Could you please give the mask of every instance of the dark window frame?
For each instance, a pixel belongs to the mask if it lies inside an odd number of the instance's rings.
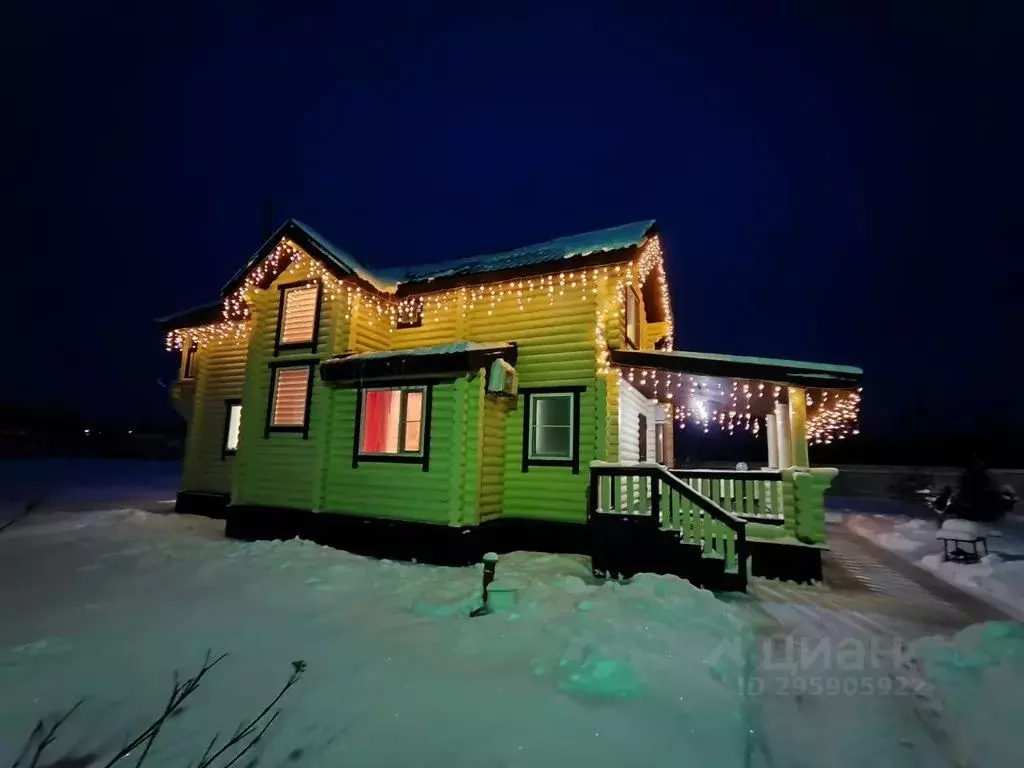
[[[360,463],[388,463],[421,464],[423,472],[429,472],[430,458],[433,394],[436,379],[422,380],[414,380],[402,381],[383,381],[356,388],[356,409],[353,441],[352,464],[353,469],[358,468]],[[368,390],[391,389],[400,389],[402,388],[422,388],[424,392],[424,411],[421,423],[421,454],[363,454],[360,449],[364,393]]]
[[[222,460],[237,454],[237,445],[235,449],[229,449],[227,445],[230,427],[230,420],[232,408],[237,407],[241,410],[242,404],[242,398],[231,398],[224,401],[225,405],[224,430],[222,436],[222,447],[221,456]],[[241,414],[238,419],[241,420]]]
[[[646,414],[642,413],[638,415],[638,461],[642,462],[646,462],[648,458],[647,440],[648,426]]]
[[[278,284],[279,296],[276,330],[274,340],[274,356],[277,357],[281,352],[302,351],[308,351],[315,354],[317,350],[323,295],[323,287],[320,281],[311,279]],[[307,287],[311,285],[316,286],[317,294],[311,342],[296,342],[285,344],[281,342],[281,335],[283,328],[285,297],[288,290],[303,287]]]
[[[183,351],[184,359],[182,369],[182,380],[191,380],[196,378],[196,364],[198,353],[198,342],[192,340],[187,349]]]
[[[308,439],[315,372],[315,368],[319,361],[315,359],[309,360],[290,359],[270,362],[268,366],[270,370],[270,382],[265,424],[264,438],[269,438],[271,434],[301,434],[303,439]],[[304,416],[304,421],[302,425],[275,426],[272,424],[273,408],[279,370],[283,368],[301,368],[304,367],[309,368]]]
[[[568,467],[572,469],[572,474],[580,474],[580,430],[581,396],[586,390],[586,386],[552,386],[550,387],[538,387],[520,388],[519,393],[524,399],[522,450],[522,472],[527,473],[531,467],[547,466],[552,467]],[[531,433],[530,424],[532,412],[532,396],[547,394],[572,394],[572,456],[568,459],[547,459],[530,457],[530,445]]]
[[[639,349],[640,345],[641,327],[641,320],[640,315],[641,303],[639,294],[632,285],[625,286],[626,296],[626,306],[624,336],[627,347],[633,349]],[[636,320],[636,330],[637,338],[633,340],[630,336],[630,301],[632,298]]]

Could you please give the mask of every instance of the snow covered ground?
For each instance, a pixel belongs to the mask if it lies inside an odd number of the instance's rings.
[[[937,525],[933,519],[909,518],[890,515],[851,515],[845,520],[850,529],[951,583],[987,601],[1019,619],[1024,620],[1024,531],[1012,520],[1003,522],[991,528],[1001,534],[988,539],[989,554],[976,563],[968,564],[944,561],[942,542],[936,539]]]
[[[147,759],[146,766],[194,764],[215,732],[228,733],[272,698],[300,658],[308,672],[281,702],[282,715],[255,754],[263,765],[567,766],[675,765],[722,766],[1008,766],[1016,755],[1019,690],[1024,681],[1024,629],[1014,624],[977,625],[952,638],[926,638],[907,651],[868,649],[856,637],[797,637],[751,620],[751,612],[672,577],[641,575],[628,584],[595,582],[585,558],[527,553],[501,556],[498,579],[518,589],[515,608],[479,618],[466,616],[479,602],[480,570],[375,561],[302,541],[245,543],[223,540],[218,521],[126,509],[34,515],[0,534],[0,765],[11,765],[37,720],[61,712],[85,697],[39,765],[91,765],[117,749],[164,706],[174,670],[193,674],[208,648],[230,655],[211,672],[183,713],[168,723]]]
[[[0,520],[20,515],[26,503],[36,503],[47,509],[92,508],[106,504],[111,506],[129,499],[136,505],[153,505],[175,500],[182,464],[175,461],[143,461],[120,459],[79,459],[0,459]]]

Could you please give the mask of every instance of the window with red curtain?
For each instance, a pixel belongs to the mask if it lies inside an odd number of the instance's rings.
[[[422,428],[424,403],[424,388],[408,388],[369,389],[363,392],[360,444],[360,455],[421,455],[423,440]]]

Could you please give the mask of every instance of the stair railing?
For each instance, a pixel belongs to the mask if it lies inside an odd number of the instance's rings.
[[[661,465],[632,463],[620,464],[593,462],[591,468],[588,508],[588,519],[595,515],[607,514],[649,517],[656,528],[677,533],[681,542],[700,545],[702,556],[723,558],[726,569],[736,573],[742,585],[746,586],[749,554],[746,539],[746,521],[671,473]]]

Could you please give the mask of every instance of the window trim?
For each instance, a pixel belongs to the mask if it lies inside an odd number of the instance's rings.
[[[390,463],[421,464],[423,473],[429,471],[433,389],[435,380],[409,380],[392,382],[377,382],[372,386],[356,387],[356,409],[353,441],[352,464],[353,469],[358,468],[360,463]],[[423,415],[421,422],[421,449],[419,453],[377,454],[365,454],[361,452],[361,438],[362,434],[364,393],[373,390],[395,390],[415,390],[424,392]],[[399,442],[404,438],[404,427]]]
[[[586,386],[554,386],[550,387],[538,387],[520,388],[519,392],[524,398],[522,452],[522,472],[527,473],[531,467],[543,466],[554,467],[570,467],[573,474],[580,474],[580,430],[581,396],[586,390]],[[530,457],[531,434],[532,398],[536,395],[548,395],[551,394],[572,395],[572,412],[571,459],[549,459]]]
[[[654,435],[655,445],[655,462],[665,466],[665,442],[664,444],[666,422],[656,422]]]
[[[315,373],[314,369],[318,363],[318,359],[306,360],[291,359],[272,361],[268,365],[270,372],[270,382],[267,408],[266,412],[264,437],[268,439],[272,433],[296,433],[301,434],[303,439],[308,439],[313,391],[313,385]],[[272,424],[274,397],[276,389],[279,369],[286,368],[304,368],[309,368],[304,416],[304,421],[302,425],[275,426]]]
[[[636,350],[640,348],[641,325],[640,318],[640,310],[641,304],[639,295],[634,286],[629,285],[625,286],[626,296],[626,309],[624,335],[623,334],[627,347]],[[633,300],[635,309],[637,337],[634,341],[630,336],[629,309],[631,299]]]
[[[323,287],[319,281],[310,279],[285,283],[278,285],[279,295],[276,330],[274,340],[274,356],[277,357],[281,352],[294,351],[309,351],[315,354],[317,350],[322,305]],[[284,317],[285,295],[289,289],[304,287],[314,285],[317,290],[316,302],[311,341],[305,342],[281,343]]]
[[[224,400],[225,410],[224,427],[221,444],[222,446],[221,457],[223,461],[227,457],[236,455],[238,448],[232,449],[228,449],[228,440],[231,418],[231,409],[237,406],[241,411],[242,403],[242,398],[232,398]],[[239,416],[239,430],[241,426],[241,413]]]
[[[648,461],[648,449],[647,445],[648,429],[647,417],[645,413],[640,413],[638,416],[638,461],[643,463]]]
[[[182,372],[181,375],[182,380],[194,380],[196,377],[196,361],[198,354],[198,342],[193,340],[183,352]]]

